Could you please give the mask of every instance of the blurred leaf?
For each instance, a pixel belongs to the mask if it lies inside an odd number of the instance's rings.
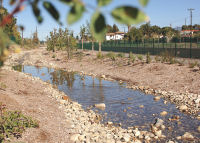
[[[59,1],[67,4],[70,4],[74,1],[72,0],[59,0]]]
[[[128,6],[121,6],[123,7],[119,7],[113,10],[112,13],[113,18],[118,22],[122,24],[127,24],[129,25],[134,24],[138,24],[145,21],[146,19],[147,21],[147,16],[141,11],[137,8]]]
[[[71,9],[68,15],[67,20],[68,24],[72,24],[79,20],[82,16],[84,11],[85,11],[85,8],[83,4],[81,3],[75,3],[71,8]]]
[[[93,34],[95,38],[96,39],[100,41],[104,40],[106,31],[106,24],[104,16],[100,13],[98,12],[96,12],[92,17],[90,26],[91,30],[91,31]]]
[[[148,4],[149,0],[139,0],[139,2],[142,6],[146,6]]]
[[[44,8],[49,12],[54,19],[58,21],[60,16],[59,15],[59,14],[55,7],[54,8],[54,4],[53,6],[50,2],[44,1],[43,4]]]
[[[34,14],[37,19],[38,22],[41,23],[42,23],[43,19],[40,14],[40,10],[37,6],[37,4],[32,4],[31,7],[32,5],[32,10]]]
[[[97,0],[98,2],[98,6],[104,6],[109,4],[109,2],[110,4],[112,0]]]
[[[10,3],[8,4],[12,5],[16,3],[16,0],[10,0]]]

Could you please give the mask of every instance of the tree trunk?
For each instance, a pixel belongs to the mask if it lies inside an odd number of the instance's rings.
[[[83,50],[83,37],[82,39],[82,52]]]
[[[3,0],[0,0],[1,4],[0,8],[1,7],[2,9],[3,5]]]
[[[92,51],[94,51],[94,41],[92,39]]]
[[[99,51],[101,54],[101,41],[99,41]]]

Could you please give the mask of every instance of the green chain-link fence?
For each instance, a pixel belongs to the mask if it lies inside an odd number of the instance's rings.
[[[127,53],[132,52],[138,54],[145,54],[149,52],[152,55],[159,55],[163,52],[167,52],[166,51],[171,54],[171,56],[177,57],[188,58],[196,58],[200,59],[200,39],[196,38],[191,38],[193,39],[187,38],[182,38],[180,39],[174,39],[169,42],[168,43],[166,39],[153,39],[143,40],[129,41],[125,40],[115,41],[104,41],[102,44],[102,51],[122,52]],[[84,48],[85,49],[92,50],[92,43],[90,42],[85,42],[83,46]],[[99,46],[98,48],[99,45],[96,41],[94,44],[94,50],[98,50]],[[79,43],[78,46],[79,49],[81,49],[81,43]]]

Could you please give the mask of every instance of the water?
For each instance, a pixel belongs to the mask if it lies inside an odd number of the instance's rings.
[[[44,67],[26,66],[15,66],[14,69],[22,72],[31,74],[32,76],[41,78],[43,81],[47,81],[57,86],[60,90],[64,92],[74,101],[76,101],[82,105],[84,109],[93,105],[97,103],[105,103],[107,108],[103,111],[92,108],[104,116],[103,122],[111,121],[114,123],[121,123],[124,128],[135,126],[137,126],[141,129],[150,129],[150,124],[154,123],[156,118],[160,118],[164,120],[166,128],[163,133],[168,137],[166,138],[176,137],[184,134],[186,131],[191,133],[196,137],[200,136],[197,129],[200,124],[200,122],[196,119],[190,115],[185,114],[176,109],[175,105],[170,103],[164,104],[162,99],[158,101],[153,100],[154,96],[145,94],[139,91],[135,91],[130,89],[125,88],[126,84],[120,84],[117,82],[113,82],[95,78],[88,76],[78,75],[80,74],[72,72],[68,72],[61,70],[56,70],[49,68]],[[177,121],[169,121],[168,119],[174,115],[180,116],[179,122]],[[168,112],[167,116],[163,117],[159,114],[163,111],[167,111]],[[143,104],[143,108],[139,107]],[[168,129],[169,126],[172,129]]]

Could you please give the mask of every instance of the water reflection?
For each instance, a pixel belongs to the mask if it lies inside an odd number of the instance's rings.
[[[183,134],[187,131],[192,133],[195,136],[199,136],[197,129],[199,125],[199,121],[188,115],[182,113],[177,110],[175,105],[168,103],[164,105],[162,99],[156,102],[153,100],[154,96],[146,95],[143,93],[124,88],[125,84],[120,83],[116,82],[107,81],[84,75],[80,75],[76,73],[72,72],[68,72],[61,70],[56,70],[49,68],[44,67],[40,68],[32,66],[17,66],[13,69],[23,72],[32,74],[32,75],[40,78],[44,81],[49,81],[53,84],[57,86],[60,90],[66,93],[71,99],[80,103],[85,110],[88,107],[97,103],[105,103],[107,108],[103,111],[98,110],[100,114],[104,115],[106,112],[107,116],[104,117],[104,122],[111,121],[115,123],[122,123],[123,127],[136,126],[134,125],[140,126],[145,128],[143,129],[149,129],[149,125],[154,122],[155,118],[162,118],[165,122],[166,128],[171,126],[172,130],[170,131],[166,129],[164,132],[165,135],[169,137],[176,137]],[[177,121],[169,121],[168,119],[174,115],[180,116],[179,125]],[[166,111],[168,114],[164,117],[159,114],[163,111]]]
[[[51,80],[53,84],[58,86],[61,85],[65,85],[70,89],[74,88],[73,87],[73,86],[75,79],[75,73],[71,72],[73,73],[68,73],[68,72],[61,70],[57,70],[59,71],[55,71],[50,73],[51,77]]]

